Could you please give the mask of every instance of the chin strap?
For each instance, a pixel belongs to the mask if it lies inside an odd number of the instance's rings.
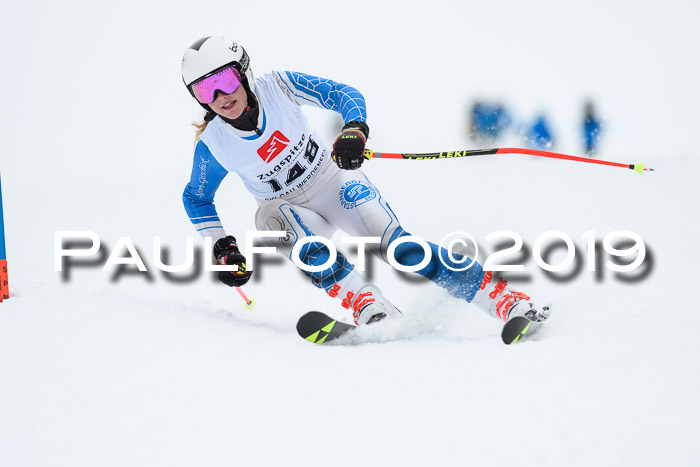
[[[259,113],[259,106],[256,100],[251,108],[250,104],[238,118],[233,120],[223,117],[221,117],[225,122],[231,125],[235,128],[244,131],[253,131],[257,129]]]

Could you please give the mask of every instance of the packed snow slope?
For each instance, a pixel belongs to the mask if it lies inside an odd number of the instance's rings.
[[[699,126],[698,3],[693,1],[560,3],[507,1],[495,3],[422,2],[330,4],[321,1],[248,3],[15,2],[4,8],[0,59],[3,63],[0,162],[11,298],[0,304],[0,466],[291,466],[321,463],[342,466],[430,465],[549,466],[694,465],[698,460],[700,320],[693,294],[700,236],[697,174],[700,169],[695,133]],[[258,302],[256,310],[246,310],[238,294],[213,280],[211,273],[163,274],[156,268],[154,236],[168,249],[170,265],[186,260],[186,237],[195,235],[181,205],[181,194],[190,172],[193,143],[192,123],[202,112],[182,86],[178,70],[183,49],[201,35],[229,33],[247,47],[255,74],[287,69],[322,75],[355,85],[367,98],[373,150],[419,152],[477,148],[466,136],[466,113],[473,99],[500,99],[525,121],[543,110],[555,124],[556,151],[582,156],[577,132],[585,98],[593,98],[606,123],[599,159],[646,164],[657,171],[640,175],[625,169],[515,155],[434,161],[372,160],[363,167],[411,233],[436,242],[452,231],[469,232],[483,248],[480,260],[498,247],[485,236],[506,229],[521,235],[525,251],[505,258],[526,268],[511,281],[539,302],[553,302],[556,312],[538,336],[514,347],[500,343],[500,323],[430,284],[409,280],[378,260],[369,261],[369,274],[406,316],[400,321],[378,324],[360,345],[315,346],[296,336],[295,320],[308,309],[320,309],[347,320],[349,316],[288,263],[266,255],[245,291]],[[216,198],[227,231],[240,237],[253,228],[254,202],[234,175],[225,181]],[[545,274],[532,257],[537,238],[552,229],[567,234],[576,245],[575,265],[553,276]],[[620,230],[635,232],[646,245],[646,260],[636,272],[614,273],[601,243],[607,234]],[[54,265],[56,231],[93,231],[101,240],[102,252],[57,272]],[[122,236],[131,239],[149,271],[101,269]],[[331,144],[339,125],[335,115],[309,108],[308,116]],[[587,231],[598,241],[596,271],[588,271]],[[565,249],[557,248],[549,258],[552,265],[565,260]],[[519,146],[518,140],[505,140],[499,146]]]

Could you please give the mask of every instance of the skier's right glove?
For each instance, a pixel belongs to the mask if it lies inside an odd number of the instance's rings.
[[[253,271],[246,271],[246,259],[241,253],[237,245],[236,240],[232,235],[218,240],[214,245],[213,250],[214,255],[218,264],[223,265],[236,265],[238,270],[228,271],[218,271],[218,279],[225,284],[232,287],[240,287],[247,283]]]
[[[365,158],[364,156],[365,144],[369,134],[369,129],[366,123],[358,121],[353,121],[348,123],[343,127],[342,132],[336,139],[333,146],[332,157],[340,169],[353,170],[360,168]]]

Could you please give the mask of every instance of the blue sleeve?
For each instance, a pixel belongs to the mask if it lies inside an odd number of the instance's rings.
[[[284,72],[275,72],[281,87],[292,100],[300,105],[306,104],[335,111],[341,114],[345,123],[356,121],[366,122],[367,116],[365,101],[363,95],[356,89],[351,86],[328,79],[296,72],[288,71]]]
[[[202,236],[218,238],[224,237],[225,234],[214,204],[214,197],[216,192],[227,172],[213,156],[207,146],[200,140],[196,145],[191,178],[183,193],[183,201],[186,212],[195,228]]]

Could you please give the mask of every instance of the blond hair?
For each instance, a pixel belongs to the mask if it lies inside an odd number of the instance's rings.
[[[208,125],[209,121],[205,120],[203,120],[199,122],[193,122],[192,124],[195,128],[195,145],[197,144],[200,139],[201,135],[204,131]]]

